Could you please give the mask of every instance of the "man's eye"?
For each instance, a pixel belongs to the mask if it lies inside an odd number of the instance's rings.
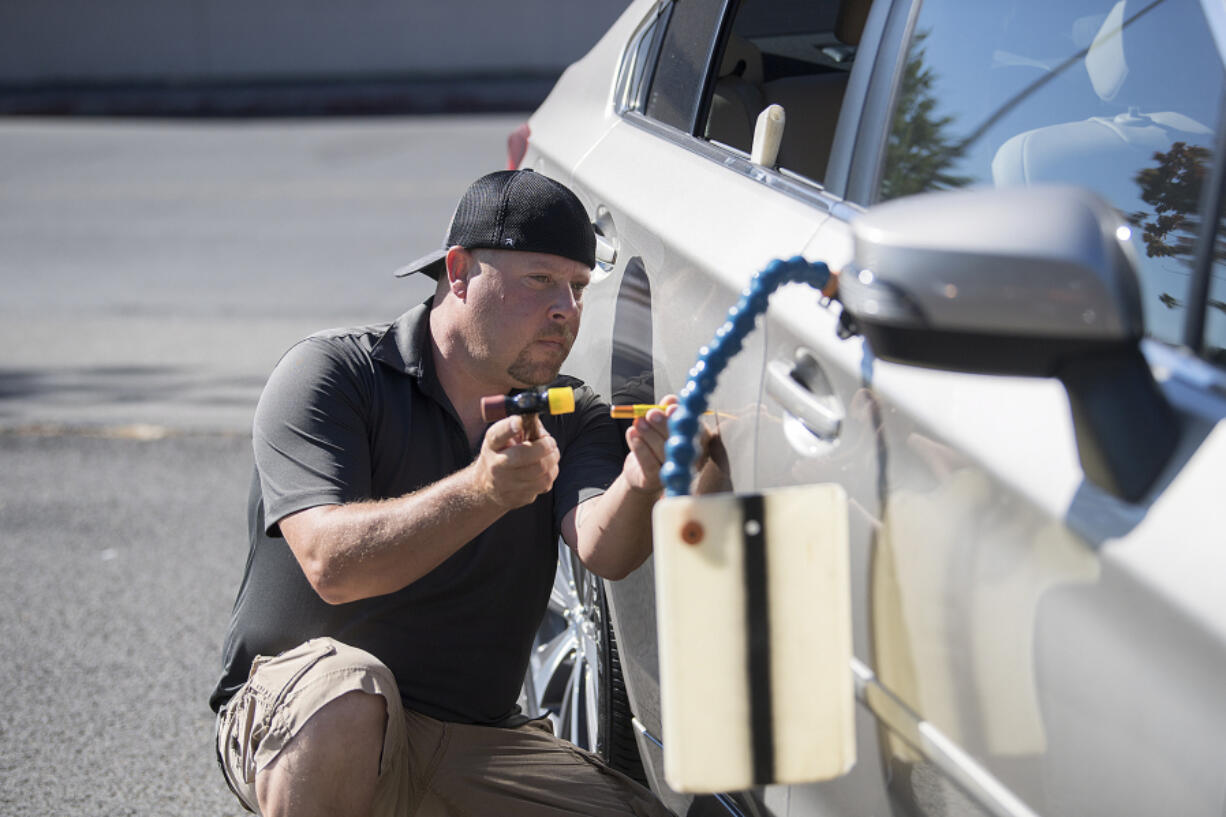
[[[581,295],[587,287],[589,285],[586,283],[582,283],[576,282],[571,284],[572,291],[577,295]]]

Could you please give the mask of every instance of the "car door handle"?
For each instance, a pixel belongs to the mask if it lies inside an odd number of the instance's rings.
[[[596,239],[595,259],[599,268],[607,273],[612,271],[618,256],[619,244],[617,229],[611,211],[604,205],[599,205],[596,209],[593,225]]]
[[[825,402],[823,396],[812,391],[803,381],[804,362],[771,361],[767,366],[766,391],[784,410],[798,418],[808,431],[820,439],[831,441],[839,435],[841,429],[842,413]]]
[[[612,267],[616,263],[618,245],[614,238],[607,237],[597,232],[596,239],[595,258],[598,264],[608,267]]]

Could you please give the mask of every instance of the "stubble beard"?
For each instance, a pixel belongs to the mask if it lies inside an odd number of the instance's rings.
[[[556,379],[573,343],[574,337],[568,330],[562,342],[562,353],[556,361],[534,358],[532,352],[536,339],[520,352],[513,362],[507,367],[507,374],[517,382],[530,386],[542,386],[552,382]]]

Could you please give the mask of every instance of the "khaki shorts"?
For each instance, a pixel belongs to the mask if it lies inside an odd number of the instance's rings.
[[[374,805],[373,817],[449,817],[463,815],[641,815],[667,817],[671,814],[647,789],[606,766],[594,756],[553,735],[548,720],[535,720],[515,729],[446,723],[403,708],[394,676],[376,657],[331,639],[315,639],[278,656],[255,658],[248,681],[218,714],[217,753],[227,782],[246,809],[258,813],[254,777],[274,760],[313,714],[342,695],[356,690],[385,697],[388,719]]]

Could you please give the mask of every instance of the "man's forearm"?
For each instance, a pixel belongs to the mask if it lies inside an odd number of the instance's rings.
[[[644,562],[652,550],[651,511],[661,491],[640,491],[632,488],[623,473],[602,496],[581,504],[576,510],[575,525],[575,548],[585,566],[594,573],[610,580],[622,579]]]
[[[507,508],[496,503],[487,490],[482,490],[470,466],[416,492],[395,499],[316,507],[288,517],[279,524],[315,591],[328,603],[338,604],[394,592],[427,574],[501,517]]]
[[[313,587],[324,601],[337,604],[394,592],[423,577],[513,508],[524,506],[551,487],[557,474],[559,456],[556,442],[547,433],[531,441],[525,440],[517,416],[492,424],[486,431],[479,454],[471,465],[425,488],[396,499],[311,508],[280,520],[279,527]]]

